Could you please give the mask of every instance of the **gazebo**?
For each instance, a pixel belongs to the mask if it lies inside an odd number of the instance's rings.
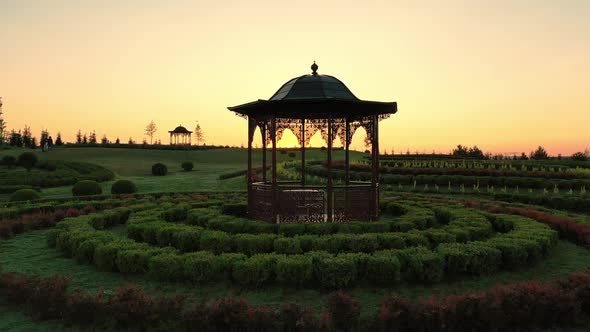
[[[313,62],[311,75],[305,75],[289,80],[268,100],[260,100],[227,108],[240,116],[248,119],[248,170],[247,174],[248,212],[251,218],[279,223],[308,222],[339,222],[376,220],[379,216],[379,163],[378,122],[397,112],[397,104],[393,102],[364,101],[359,99],[339,80],[333,76],[317,74],[318,66]],[[295,134],[301,147],[301,180],[296,182],[277,182],[277,143],[287,128]],[[349,174],[349,149],[353,134],[360,127],[364,127],[371,145],[371,162],[372,176],[370,182],[351,181]],[[306,184],[305,167],[305,150],[312,136],[319,131],[327,144],[327,184],[320,186]],[[333,179],[332,162],[333,142],[337,135],[340,139],[345,151],[344,170],[344,182],[335,186]],[[257,126],[262,134],[262,181],[255,182],[252,165],[252,141]],[[267,176],[267,147],[270,143],[272,147],[270,180]]]
[[[181,125],[180,125],[170,132],[169,130],[170,136],[170,145],[191,145],[191,137],[192,131],[187,130],[186,128]]]

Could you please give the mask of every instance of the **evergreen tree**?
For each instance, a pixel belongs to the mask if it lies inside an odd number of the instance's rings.
[[[83,142],[81,130],[79,129],[76,135],[76,144],[82,144]]]
[[[25,126],[22,133],[22,142],[24,146],[24,147],[31,148],[32,148],[32,135],[30,129],[31,128],[26,125]]]
[[[82,144],[87,145],[88,143],[88,138],[86,133],[85,133],[82,138]]]
[[[9,137],[9,145],[11,146],[18,147],[22,147],[23,145],[22,136],[20,130],[18,131],[20,132],[14,132],[16,131],[12,130]]]
[[[3,112],[2,108],[3,104],[2,101],[2,97],[0,97],[0,145],[2,145],[5,143],[6,139],[6,132],[5,134],[6,127],[6,123],[4,120]]]
[[[117,137],[115,143],[117,145],[121,144],[120,143],[120,140],[118,136]]]
[[[89,144],[93,145],[97,143],[97,140],[95,131],[93,130],[90,135],[89,140]]]
[[[129,137],[128,144],[133,145],[131,144],[135,144],[135,143],[132,138],[133,137]]]
[[[530,159],[541,160],[549,159],[548,154],[545,149],[541,146],[539,146],[535,151],[530,153]]]
[[[63,145],[63,142],[61,137],[61,133],[59,131],[57,134],[56,142],[55,140],[55,145],[59,146]]]
[[[106,145],[108,144],[108,140],[106,134],[103,134],[102,138],[101,139],[101,145]]]

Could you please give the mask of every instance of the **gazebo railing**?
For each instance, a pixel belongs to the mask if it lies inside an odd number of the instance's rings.
[[[273,185],[269,183],[257,182],[252,184],[251,199],[249,213],[252,218],[271,222],[275,221],[274,217],[276,214],[276,223],[326,222],[328,213],[327,208],[327,187],[319,185],[302,185],[298,182],[281,182],[276,184],[276,191],[273,196]],[[371,200],[372,186],[370,182],[352,182],[348,185],[334,185],[332,191],[332,214],[334,222],[345,222],[355,220],[368,220],[372,218]]]

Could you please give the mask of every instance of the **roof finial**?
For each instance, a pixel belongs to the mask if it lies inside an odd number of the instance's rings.
[[[311,66],[312,71],[312,75],[317,75],[318,66],[315,62],[314,60],[314,62]]]

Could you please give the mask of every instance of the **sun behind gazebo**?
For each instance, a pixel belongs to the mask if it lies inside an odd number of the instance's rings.
[[[259,219],[277,223],[296,222],[342,222],[354,220],[376,220],[379,216],[379,166],[378,122],[397,112],[397,104],[393,102],[381,102],[360,100],[339,80],[333,76],[317,74],[318,66],[313,62],[311,75],[305,75],[289,80],[268,100],[259,100],[238,106],[228,107],[228,109],[248,119],[248,212],[251,218]],[[286,129],[290,129],[295,135],[301,145],[301,182],[277,182],[276,144]],[[350,182],[349,171],[349,149],[353,134],[360,127],[364,128],[371,144],[372,177],[370,182]],[[305,148],[314,134],[319,131],[327,144],[327,186],[306,186],[305,175]],[[332,143],[336,136],[340,137],[345,148],[345,184],[334,186],[332,179]],[[254,182],[252,171],[252,141],[257,125],[262,133],[262,158],[263,182]],[[266,168],[266,145],[272,143],[271,180],[267,181]]]

